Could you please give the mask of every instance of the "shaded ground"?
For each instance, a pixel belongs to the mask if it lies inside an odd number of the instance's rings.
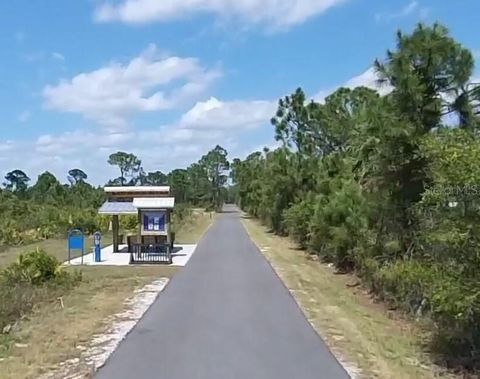
[[[187,378],[210,379],[248,378],[277,379],[345,379],[349,377],[309,324],[286,288],[252,242],[240,222],[238,213],[225,213],[220,215],[200,243],[195,254],[187,266],[173,278],[169,286],[97,375],[99,379],[148,378],[183,379]]]

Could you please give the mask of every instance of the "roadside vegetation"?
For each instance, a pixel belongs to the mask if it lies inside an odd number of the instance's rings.
[[[0,329],[4,334],[8,334],[15,323],[26,315],[30,313],[37,304],[43,301],[49,301],[65,294],[79,282],[81,281],[81,274],[78,272],[68,272],[62,269],[59,262],[53,257],[40,250],[36,250],[19,256],[17,262],[12,263],[0,271]]]
[[[110,326],[106,322],[109,316],[122,311],[126,299],[132,295],[134,291],[159,278],[172,278],[179,268],[166,266],[116,267],[62,267],[57,259],[41,250],[33,250],[29,253],[17,255],[15,261],[5,266],[0,272],[0,370],[3,378],[35,378],[64,361],[79,358],[82,352],[81,348],[89,342],[95,334],[100,333]],[[214,215],[201,209],[192,209],[184,208],[177,216],[176,232],[178,241],[182,243],[197,243],[214,219]],[[65,250],[65,241],[59,246],[59,240],[54,240],[53,248]],[[79,369],[85,369],[85,373],[89,373],[89,365],[80,365]]]
[[[0,370],[2,378],[38,378],[40,374],[66,360],[78,358],[83,344],[107,327],[105,321],[109,316],[122,310],[126,299],[137,289],[159,278],[171,278],[178,269],[174,267],[83,267],[78,270],[60,265],[67,259],[66,234],[73,228],[81,229],[86,235],[86,253],[90,252],[93,242],[91,233],[102,231],[102,245],[110,244],[109,217],[98,216],[98,209],[105,200],[103,188],[88,184],[88,175],[78,168],[68,172],[68,184],[62,184],[53,174],[46,172],[40,175],[36,183],[29,187],[30,178],[22,170],[16,169],[6,174],[4,188],[0,189],[0,307]],[[107,185],[133,186],[140,185],[152,186],[169,185],[176,199],[173,226],[176,243],[197,243],[214,219],[214,212],[221,207],[227,195],[226,184],[229,165],[226,151],[218,146],[186,169],[176,169],[166,175],[159,171],[145,173],[141,160],[133,154],[118,152],[111,155],[107,163],[119,168],[120,177],[109,181]],[[120,217],[122,232],[136,231],[137,217]]]
[[[36,379],[64,361],[80,358],[83,346],[87,345],[97,333],[101,333],[110,327],[109,317],[124,310],[124,302],[138,289],[160,278],[170,278],[177,272],[176,268],[163,266],[121,267],[91,267],[81,268],[81,280],[71,287],[57,291],[49,290],[47,297],[39,298],[33,309],[14,324],[9,332],[0,336],[0,367],[1,377],[6,379],[15,378]],[[85,371],[78,374],[90,374],[88,365],[84,365]],[[70,275],[76,275],[70,267],[65,270]]]
[[[54,239],[61,240],[65,239],[68,231],[73,228],[81,229],[87,236],[99,230],[105,234],[109,228],[110,218],[98,215],[98,209],[106,199],[102,187],[95,187],[87,182],[88,175],[80,169],[71,169],[67,176],[69,184],[62,184],[51,172],[45,172],[39,175],[35,185],[29,186],[30,180],[26,173],[19,169],[15,169],[5,175],[4,188],[0,190],[0,261],[3,260],[2,255],[7,255],[5,251],[14,246],[22,246],[36,242]],[[220,146],[216,146],[196,163],[191,164],[187,169],[176,169],[167,174],[158,171],[146,173],[142,167],[142,161],[133,154],[118,152],[111,155],[107,163],[119,167],[120,177],[110,180],[106,185],[133,186],[139,185],[154,186],[169,185],[178,205],[176,209],[180,216],[177,221],[185,215],[184,210],[193,207],[201,207],[212,211],[219,210],[227,196],[225,185],[228,177],[226,173],[229,168],[227,157],[227,151]],[[133,217],[122,217],[121,226],[124,231],[135,229],[137,220]]]
[[[480,87],[472,78],[474,59],[472,53],[453,39],[445,27],[437,24],[430,26],[418,25],[411,34],[397,33],[397,47],[373,64],[382,88],[382,94],[368,88],[340,88],[322,102],[308,101],[301,89],[280,100],[277,113],[272,120],[276,136],[283,146],[273,151],[254,152],[244,160],[235,160],[232,165],[233,191],[242,209],[261,220],[276,234],[291,237],[299,247],[335,267],[338,273],[355,273],[374,296],[388,304],[389,308],[402,311],[426,324],[428,351],[436,362],[451,368],[473,371],[480,369],[480,218],[479,205],[480,165],[479,115]]]
[[[21,254],[38,249],[48,252],[48,254],[56,258],[58,261],[63,262],[67,260],[67,239],[60,236],[55,238],[42,240],[21,245],[11,246],[4,246],[0,251],[0,268],[8,264],[15,262]],[[94,246],[93,236],[87,236],[85,239],[85,254],[91,253]],[[112,236],[110,232],[106,232],[102,235],[101,244],[103,246],[107,246],[112,244]],[[73,258],[81,255],[81,251],[73,250],[71,253],[71,257]]]
[[[304,254],[290,238],[276,235],[272,233],[256,219],[246,217],[242,220],[250,236],[268,260],[292,294],[311,324],[346,368],[357,378],[380,379],[409,379],[458,378],[453,374],[449,374],[446,369],[434,364],[424,349],[426,334],[421,323],[416,323],[373,298],[355,275],[339,275],[335,268],[320,262],[315,255]]]
[[[201,208],[186,208],[184,209],[176,210],[173,217],[173,226],[175,233],[175,241],[180,244],[194,244],[198,242],[213,222],[215,219],[215,213]]]

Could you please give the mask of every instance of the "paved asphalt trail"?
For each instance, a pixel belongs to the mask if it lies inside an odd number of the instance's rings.
[[[347,379],[349,377],[307,321],[288,291],[253,243],[244,229],[234,208],[225,208],[229,212],[221,215],[203,238],[189,263],[173,279],[151,308],[96,375],[98,379]]]

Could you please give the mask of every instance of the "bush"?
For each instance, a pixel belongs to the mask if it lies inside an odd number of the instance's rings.
[[[92,233],[98,230],[104,230],[109,226],[105,221],[105,217],[100,217],[97,213],[97,209],[103,198],[103,191],[88,187],[83,189],[78,186],[68,188],[68,198],[60,196],[64,191],[63,187],[60,187],[59,197],[55,199],[46,199],[49,195],[29,196],[29,193],[23,195],[0,189],[0,212],[3,216],[0,222],[0,245],[19,245],[60,236],[64,237],[69,229],[80,228],[86,233]]]
[[[185,204],[178,204],[175,208],[169,228],[172,238],[175,236],[175,232],[178,231],[179,227],[183,224],[184,220],[189,219],[193,219],[192,212],[192,210]]]
[[[128,216],[121,217],[119,218],[120,222],[120,227],[123,231],[132,232],[136,232],[138,228],[138,216],[136,215],[126,215]]]
[[[180,222],[187,218],[191,216],[192,212],[191,208],[186,204],[180,204],[176,205],[175,210],[173,214],[174,221]]]
[[[0,272],[0,332],[5,326],[14,322],[30,312],[38,304],[45,301],[56,300],[59,296],[63,296],[66,292],[75,286],[82,278],[81,273],[77,272],[72,273],[62,270],[57,260],[39,249],[19,257],[18,261],[11,264]]]
[[[429,266],[417,261],[398,261],[380,269],[376,278],[376,283],[377,293],[381,296],[383,300],[405,310],[410,313],[418,315],[428,313],[431,307],[431,301],[434,287],[437,282],[442,280],[443,274],[439,269]]]
[[[371,287],[384,301],[409,313],[416,317],[423,316],[427,317],[433,321],[433,336],[432,340],[433,352],[440,355],[442,359],[450,366],[460,366],[472,369],[480,369],[480,282],[476,280],[469,280],[452,271],[449,267],[429,264],[416,260],[410,261],[399,261],[384,267],[374,264],[370,266],[373,275],[368,277],[367,282]]]
[[[366,200],[363,196],[359,185],[350,179],[337,178],[323,194],[318,195],[316,199],[313,216],[310,222],[310,237],[309,247],[327,261],[332,262],[341,269],[351,270],[355,267],[356,261],[355,252],[365,235],[368,223],[368,212]]]
[[[33,285],[37,285],[48,281],[54,279],[60,270],[60,265],[57,259],[47,254],[43,251],[37,249],[36,251],[30,252],[24,255],[20,255],[17,261],[13,263],[3,270],[2,275],[7,282],[12,284],[19,283],[28,283]]]
[[[285,221],[285,225],[290,236],[299,244],[301,248],[306,248],[309,237],[309,224],[314,212],[314,203],[312,199],[308,198],[297,203],[285,211],[283,216]]]
[[[480,369],[480,282],[478,279],[467,283],[454,275],[437,283],[434,293],[431,299],[432,317],[436,327],[434,335],[433,344],[435,347],[435,351],[442,354],[444,359],[449,366],[461,366],[473,369]]]

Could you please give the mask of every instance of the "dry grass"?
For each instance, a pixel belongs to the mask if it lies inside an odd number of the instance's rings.
[[[181,244],[194,244],[198,242],[206,231],[214,221],[216,214],[213,212],[207,212],[203,210],[199,209],[193,209],[191,215],[179,229],[176,233],[175,242]]]
[[[125,299],[131,296],[134,290],[162,277],[171,278],[179,268],[164,266],[153,266],[99,267],[90,266],[81,268],[83,275],[83,281],[63,299],[64,309],[59,300],[53,303],[38,305],[34,313],[20,322],[17,330],[9,335],[0,335],[0,375],[1,379],[35,378],[64,361],[80,357],[80,352],[77,347],[84,345],[91,339],[93,335],[107,328],[104,321],[107,317],[122,310]],[[191,217],[177,232],[177,243],[197,243],[214,220],[215,215],[199,210],[194,210]],[[66,240],[49,240],[26,246],[10,248],[0,254],[0,267],[13,261],[23,252],[39,247],[61,260],[65,260],[66,252]],[[111,237],[104,237],[102,243],[110,244]]]
[[[102,321],[107,317],[122,310],[124,300],[130,296],[134,290],[161,277],[172,277],[176,271],[174,267],[156,266],[143,267],[87,267],[83,268],[84,279],[80,285],[63,298],[64,309],[59,301],[51,304],[44,304],[38,307],[33,315],[21,322],[19,330],[12,335],[8,350],[0,351],[0,375],[2,379],[35,378],[52,367],[68,359],[79,357],[80,353],[77,346],[86,344],[94,334],[106,328]]]
[[[17,259],[19,255],[25,252],[33,251],[37,248],[41,249],[56,257],[61,262],[68,260],[67,253],[67,239],[50,239],[26,245],[17,246],[13,247],[9,247],[0,252],[0,267],[11,263]],[[89,236],[85,238],[85,254],[92,252],[93,242],[93,237]],[[102,246],[110,245],[112,242],[111,232],[102,236]],[[81,252],[77,251],[72,251],[72,258],[82,255]]]
[[[345,275],[336,275],[333,269],[310,258],[303,252],[295,248],[289,239],[276,236],[270,233],[256,220],[244,218],[243,222],[251,237],[272,265],[292,293],[313,326],[338,356],[358,367],[365,378],[398,379],[413,379],[447,377],[440,370],[430,363],[420,347],[420,330],[413,324],[400,319],[380,305],[375,304],[365,292],[358,286],[355,278]]]

